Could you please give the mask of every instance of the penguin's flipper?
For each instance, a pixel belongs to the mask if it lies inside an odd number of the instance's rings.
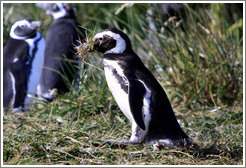
[[[145,130],[145,123],[144,123],[142,111],[143,107],[143,103],[144,97],[146,93],[145,87],[144,86],[140,81],[135,79],[131,79],[130,81],[129,79],[129,85],[128,96],[130,108],[132,115],[134,119],[137,124],[141,129]]]

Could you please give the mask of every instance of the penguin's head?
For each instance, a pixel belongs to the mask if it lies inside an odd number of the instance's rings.
[[[75,8],[70,5],[72,4],[66,3],[36,3],[36,6],[45,10],[47,15],[52,15],[55,20],[59,19],[60,18],[68,17],[73,18],[74,16],[75,18],[74,13],[76,10]]]
[[[16,21],[12,26],[10,32],[10,37],[14,39],[20,40],[24,40],[30,38],[35,37],[37,30],[37,28],[41,27],[42,23],[41,21],[34,21],[31,19],[23,19]]]
[[[130,41],[127,35],[121,31],[115,28],[108,28],[99,33],[98,33],[94,36],[93,40],[95,43],[93,48],[96,50],[105,54],[109,54],[111,53],[115,54],[119,54],[132,50]]]

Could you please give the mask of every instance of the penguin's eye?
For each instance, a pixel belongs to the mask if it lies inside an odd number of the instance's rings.
[[[103,39],[104,38],[99,38],[99,41],[102,41]]]

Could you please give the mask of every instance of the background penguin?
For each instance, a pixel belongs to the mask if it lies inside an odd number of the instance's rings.
[[[75,60],[79,61],[74,57],[75,51],[74,46],[80,38],[81,41],[84,36],[84,29],[80,28],[78,22],[75,17],[74,12],[74,8],[70,4],[62,3],[37,3],[36,6],[46,10],[46,14],[53,16],[54,20],[47,32],[46,37],[46,43],[45,54],[44,67],[41,78],[40,83],[38,87],[38,96],[46,99],[52,101],[54,97],[52,90],[57,89],[59,93],[63,93],[68,91],[68,87],[65,82],[61,74],[65,74],[68,78],[70,83],[76,76],[76,73],[74,73],[75,67],[69,65],[78,65],[78,63],[69,64],[68,62],[62,61],[66,58]]]
[[[104,53],[103,58],[104,70],[108,86],[121,110],[132,123],[132,134],[129,141],[118,141],[110,140],[104,142],[111,143],[115,143],[121,145],[126,145],[140,143],[153,144],[156,150],[161,146],[166,146],[170,148],[183,147],[189,146],[193,142],[183,131],[179,125],[167,96],[161,86],[155,78],[142,62],[132,49],[130,41],[127,35],[115,28],[109,28],[95,35],[94,38],[95,42],[94,49],[100,52]]]
[[[15,22],[12,26],[10,32],[10,37],[4,48],[3,53],[3,104],[4,108],[13,108],[12,113],[21,112],[24,105],[25,104],[27,108],[32,101],[35,95],[41,74],[43,63],[45,43],[42,36],[36,29],[41,26],[41,21],[33,21],[30,19],[23,19]]]

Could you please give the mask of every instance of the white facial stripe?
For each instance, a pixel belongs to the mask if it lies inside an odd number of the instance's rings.
[[[106,51],[105,54],[112,53],[119,54],[124,52],[126,48],[126,43],[124,39],[118,34],[114,33],[110,31],[106,31],[104,32],[103,32],[96,34],[94,38],[96,39],[103,38],[104,35],[107,35],[115,39],[116,41],[116,46],[110,50]]]
[[[66,11],[62,3],[57,3],[55,4],[59,7],[59,11],[57,12],[53,12],[51,13],[54,19],[56,20],[65,16],[66,15]]]
[[[14,32],[14,31],[18,26],[22,26],[23,25],[24,26],[31,27],[30,21],[29,23],[27,20],[22,20],[20,21],[19,21],[13,24],[10,31],[10,37],[14,39],[21,40],[27,39],[25,38],[27,37],[23,37],[17,36]]]

